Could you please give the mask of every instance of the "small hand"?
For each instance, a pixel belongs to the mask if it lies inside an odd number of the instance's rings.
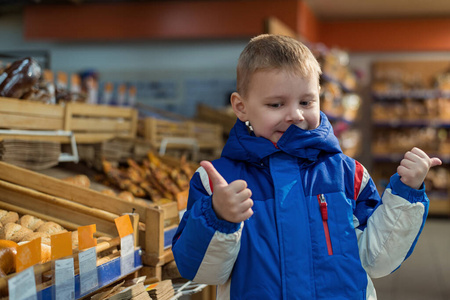
[[[226,181],[210,162],[206,161],[202,161],[200,164],[206,171],[213,186],[212,206],[218,218],[235,223],[239,223],[246,220],[253,215],[253,209],[252,211],[253,202],[250,198],[252,194],[251,190],[247,188],[247,183],[243,180],[238,180],[234,181],[229,184]]]
[[[438,158],[435,157],[431,158],[423,151],[421,149],[414,147],[411,151],[407,151],[399,166],[397,169],[397,173],[401,176],[400,180],[405,184],[415,189],[419,189],[423,182],[430,168],[436,166],[441,165],[442,161]]]

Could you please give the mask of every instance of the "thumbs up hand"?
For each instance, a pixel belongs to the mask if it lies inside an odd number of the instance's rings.
[[[234,181],[229,184],[214,167],[209,161],[203,161],[199,164],[204,168],[208,175],[213,187],[212,203],[212,207],[218,218],[234,223],[239,223],[246,220],[253,215],[253,209],[252,211],[253,202],[250,198],[252,194],[251,190],[247,188],[247,183],[243,180],[238,180]]]
[[[415,189],[419,189],[423,182],[430,168],[436,166],[441,165],[442,161],[438,158],[435,157],[431,158],[423,151],[421,149],[414,147],[412,150],[407,152],[401,162],[397,169],[397,173],[401,176],[400,180],[405,184]]]

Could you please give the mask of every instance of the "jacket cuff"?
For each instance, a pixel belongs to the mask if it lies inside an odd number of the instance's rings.
[[[215,213],[212,207],[212,197],[210,196],[208,197],[204,197],[202,201],[201,211],[205,218],[207,225],[220,232],[227,234],[233,233],[239,230],[241,225],[240,223],[234,223],[219,219]]]
[[[415,189],[410,187],[403,183],[400,179],[400,175],[397,173],[390,177],[390,184],[392,188],[392,193],[401,197],[408,200],[409,202],[413,203],[420,202],[424,202],[428,201],[425,192],[425,185],[423,182],[419,189]]]

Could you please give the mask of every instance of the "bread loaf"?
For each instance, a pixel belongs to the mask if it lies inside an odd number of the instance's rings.
[[[26,235],[33,232],[31,230],[18,224],[14,223],[6,223],[3,228],[0,229],[0,239],[8,240],[13,241],[17,243],[18,242]]]
[[[40,227],[44,222],[42,219],[35,217],[31,215],[25,215],[20,218],[18,223],[21,225],[34,231]]]
[[[66,230],[60,225],[54,222],[45,222],[35,231],[37,232],[41,232],[46,233],[50,235],[63,232],[64,232],[68,231]]]
[[[16,223],[18,221],[19,217],[17,212],[8,211],[4,216],[0,218],[0,224],[1,222],[3,226],[4,225],[8,223]]]
[[[0,240],[0,277],[3,277],[15,271],[15,259],[17,252],[17,243],[7,240]]]

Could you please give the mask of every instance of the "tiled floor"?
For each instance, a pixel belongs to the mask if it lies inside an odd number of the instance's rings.
[[[450,219],[438,219],[429,217],[420,238],[412,255],[402,265],[397,271],[385,277],[374,280],[374,284],[377,291],[378,300],[450,300]]]

